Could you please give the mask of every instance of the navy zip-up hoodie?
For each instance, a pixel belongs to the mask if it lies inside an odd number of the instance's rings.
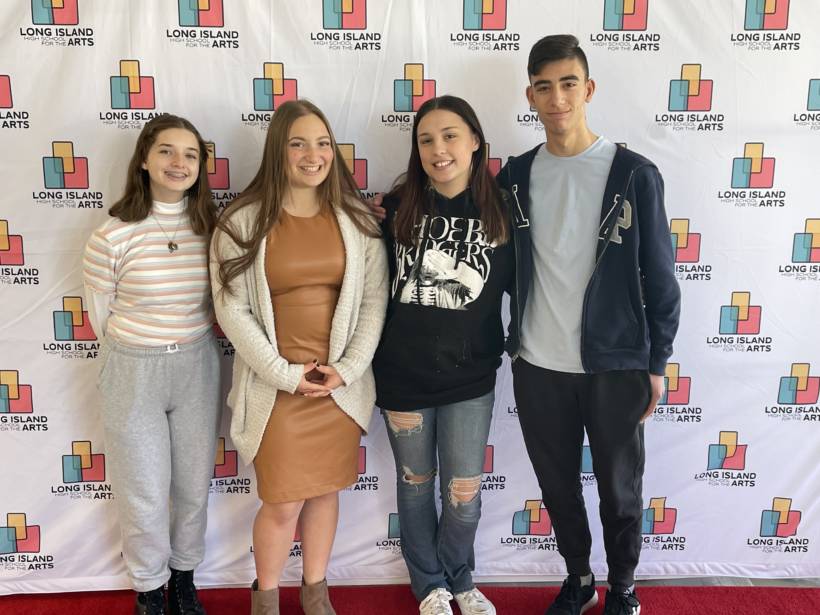
[[[680,292],[674,269],[674,256],[664,205],[664,185],[660,174],[653,162],[619,145],[612,164],[603,197],[595,266],[585,292],[582,317],[581,350],[582,365],[588,374],[612,370],[640,369],[662,376],[672,351],[680,314]],[[519,336],[533,269],[529,220],[529,188],[531,167],[540,145],[520,156],[510,158],[497,177],[498,183],[512,194],[515,217],[517,258],[516,306],[511,300],[511,325],[506,350],[516,358],[520,344]]]

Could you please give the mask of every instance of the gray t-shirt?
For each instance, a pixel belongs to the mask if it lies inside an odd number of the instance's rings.
[[[534,269],[522,326],[520,355],[531,364],[551,370],[570,373],[584,373],[581,357],[581,326],[584,293],[594,268],[597,239],[604,191],[617,146],[600,136],[596,141],[580,154],[568,157],[554,156],[542,145],[533,162],[530,178],[530,219]]]

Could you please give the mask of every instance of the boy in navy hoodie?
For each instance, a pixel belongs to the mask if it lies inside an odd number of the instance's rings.
[[[509,160],[497,179],[512,195],[517,212],[518,276],[524,282],[512,305],[513,325],[507,348],[513,359],[514,392],[525,441],[569,576],[546,615],[578,615],[598,602],[589,562],[591,539],[579,475],[585,429],[588,435],[598,487],[610,588],[606,595],[605,615],[638,615],[641,607],[634,590],[634,573],[640,554],[644,452],[643,421],[652,413],[663,391],[664,373],[678,325],[681,294],[674,273],[674,260],[663,199],[663,182],[657,167],[645,158],[594,134],[587,125],[585,110],[595,91],[584,52],[573,35],[554,35],[537,41],[529,54],[527,98],[544,125],[548,142]]]

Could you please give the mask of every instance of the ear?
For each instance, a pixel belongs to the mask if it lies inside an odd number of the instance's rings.
[[[534,108],[534,100],[532,86],[527,86],[525,91],[525,95],[528,101],[531,108]]]
[[[592,79],[588,79],[585,85],[586,90],[585,97],[585,102],[590,102],[591,99],[595,91],[596,87],[595,81]]]
[[[147,170],[148,169],[147,164],[144,160],[141,165],[141,167],[143,170]]]
[[[480,141],[478,137],[475,133],[471,133],[472,135],[473,144],[471,152],[475,152],[479,149],[480,145]]]

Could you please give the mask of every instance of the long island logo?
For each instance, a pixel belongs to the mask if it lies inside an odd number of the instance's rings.
[[[810,544],[810,538],[800,537],[798,532],[802,518],[802,512],[792,508],[793,504],[792,498],[780,497],[773,497],[770,509],[766,508],[761,511],[758,536],[747,538],[746,545],[751,548],[767,552],[795,553],[804,554],[809,552]]]
[[[500,538],[500,542],[502,546],[513,548],[518,551],[523,550],[534,550],[557,551],[557,544],[552,529],[552,522],[546,509],[540,499],[529,499],[524,502],[523,509],[515,511],[512,516],[511,534]]]
[[[786,194],[785,190],[774,189],[775,167],[776,161],[774,157],[768,157],[764,155],[765,144],[761,142],[748,142],[744,144],[743,157],[735,157],[732,162],[731,177],[731,189],[718,191],[718,198],[725,204],[730,204],[740,207],[778,208],[785,206]]]
[[[519,51],[521,36],[519,32],[507,32],[508,0],[462,0],[462,31],[449,32],[449,40],[454,47],[474,51],[492,52],[507,51]]]
[[[811,376],[811,365],[807,363],[792,363],[789,374],[780,378],[777,396],[777,404],[765,407],[765,414],[771,417],[780,418],[785,421],[809,421],[820,422],[820,407],[817,402],[820,397],[820,376]]]
[[[238,477],[239,470],[238,455],[237,450],[227,449],[225,437],[218,437],[217,442],[217,448],[213,474],[208,493],[215,494],[250,494],[251,478]]]
[[[727,352],[771,352],[773,343],[773,337],[761,335],[762,306],[752,304],[751,293],[747,291],[736,291],[731,293],[731,299],[729,304],[720,306],[718,336],[708,336],[706,342],[711,348],[720,349]]]
[[[75,155],[74,143],[70,141],[52,141],[50,155],[42,157],[43,181],[43,190],[32,191],[32,198],[37,205],[43,205],[55,208],[88,209],[101,209],[103,205],[103,192],[89,190],[88,157]]]
[[[725,114],[712,112],[712,106],[714,85],[713,80],[702,78],[702,64],[682,64],[679,78],[670,80],[669,85],[667,113],[655,114],[655,121],[658,126],[669,127],[677,131],[683,130],[696,131],[724,131]]]
[[[267,126],[270,121],[272,114],[281,104],[298,98],[298,81],[294,78],[286,78],[284,64],[280,62],[264,62],[262,68],[262,77],[253,78],[252,85],[253,106],[254,112],[242,114],[241,120],[245,125],[267,130]]]
[[[208,157],[206,164],[208,184],[213,198],[219,210],[224,209],[230,202],[238,196],[238,192],[230,192],[230,160],[227,158],[221,158],[217,156],[216,145],[212,142],[206,142]]]
[[[356,155],[356,147],[354,143],[337,143],[337,146],[348,169],[352,175],[358,189],[365,198],[371,198],[376,192],[367,192],[368,184],[368,160],[365,158],[358,158]]]
[[[796,51],[800,49],[801,33],[789,31],[789,18],[790,0],[745,0],[743,20],[744,27],[742,31],[732,33],[730,40],[735,47],[744,48],[751,51]]]
[[[51,492],[59,496],[69,496],[73,499],[81,498],[99,500],[113,500],[111,485],[106,482],[106,471],[105,454],[93,452],[93,443],[89,440],[71,441],[71,453],[62,455],[62,482],[57,485],[52,485]]]
[[[647,508],[643,509],[641,526],[642,540],[642,549],[648,549],[664,551],[686,551],[686,537],[675,533],[678,514],[678,509],[665,506],[667,497],[652,497]]]
[[[386,526],[387,536],[376,541],[376,546],[379,551],[385,551],[397,556],[401,553],[401,538],[400,521],[398,513],[389,513]]]
[[[581,483],[583,487],[592,486],[597,484],[597,479],[594,473],[592,454],[590,445],[584,444],[582,447],[580,477]]]
[[[13,232],[8,220],[0,219],[0,284],[9,285],[39,285],[39,268],[26,264],[26,258],[24,248],[24,239],[22,235]]]
[[[379,491],[379,475],[367,472],[367,447],[361,444],[358,451],[357,468],[357,481],[346,489],[346,491],[360,492],[361,491]]]
[[[647,31],[648,27],[649,0],[603,0],[603,20],[602,31],[590,34],[590,41],[593,47],[602,47],[610,51],[640,51],[655,52],[660,51],[661,37],[659,33]]]
[[[312,0],[316,4],[321,3],[322,19],[322,29],[310,32],[310,39],[316,46],[323,47],[333,51],[381,51],[383,41],[381,32],[368,32],[367,0]]]
[[[64,296],[62,300],[62,309],[54,310],[52,314],[54,342],[43,343],[43,350],[50,355],[58,355],[65,359],[73,358],[92,359],[97,357],[99,344],[91,325],[88,313],[84,308],[82,296]]]
[[[495,472],[495,446],[488,443],[485,447],[485,455],[482,470],[481,491],[501,491],[505,489],[506,485],[506,476]]]
[[[397,127],[402,131],[408,131],[412,130],[413,115],[421,106],[426,101],[436,96],[436,81],[432,79],[426,79],[424,65],[420,63],[404,63],[403,78],[393,80],[393,109],[395,113],[383,114],[381,118],[382,124],[386,127]]]
[[[654,421],[658,422],[681,423],[693,424],[702,422],[702,407],[690,405],[691,383],[691,377],[680,375],[680,363],[668,363],[665,370],[664,381],[664,391],[659,400],[652,416]]]
[[[523,128],[530,128],[537,132],[544,132],[544,127],[535,109],[531,105],[525,113],[518,113],[516,117],[517,124]]]
[[[782,277],[792,278],[796,280],[811,280],[816,281],[820,280],[820,218],[807,218],[804,223],[803,230],[793,235],[790,263],[780,264],[778,270]]]
[[[41,526],[29,523],[26,513],[20,512],[6,513],[4,526],[0,526],[0,569],[9,572],[20,572],[38,570],[49,570],[54,568],[54,556],[41,551]]]
[[[807,127],[811,130],[815,131],[820,130],[820,78],[811,78],[808,83],[808,92],[806,102],[806,108],[804,112],[795,112],[793,116],[793,120],[796,126]],[[0,94],[0,101],[2,98],[2,94]]]
[[[213,330],[218,345],[222,353],[223,358],[228,357],[226,365],[227,365],[229,370],[232,364],[230,361],[235,354],[235,349],[231,342],[228,340],[226,335],[218,323],[214,323]]]
[[[0,369],[0,431],[48,431],[48,418],[44,415],[34,414],[32,385],[21,382],[18,370]]]
[[[99,119],[106,125],[114,125],[121,129],[141,129],[144,123],[161,114],[156,110],[156,97],[154,77],[143,74],[139,60],[131,59],[124,59],[119,61],[119,73],[109,77],[110,110],[99,113]]]
[[[710,281],[712,273],[712,264],[701,263],[701,233],[691,232],[691,220],[686,218],[670,219],[670,234],[675,257],[675,270],[676,278],[681,281]]]
[[[239,49],[239,31],[225,29],[223,0],[177,0],[178,27],[166,29],[166,38],[173,43],[182,44],[187,47],[203,47],[225,49]]]
[[[28,111],[14,108],[14,103],[11,79],[10,75],[4,74],[0,74],[0,128],[9,129],[30,129],[30,114]]]
[[[704,482],[711,486],[738,487],[754,487],[757,476],[755,472],[746,471],[747,444],[740,444],[738,431],[720,431],[717,443],[708,444],[706,471],[697,473],[693,478],[699,482]]]
[[[67,47],[72,46],[91,47],[95,45],[93,28],[80,25],[78,0],[31,0],[31,26],[19,27],[19,34],[23,40],[36,41],[45,46]]]

